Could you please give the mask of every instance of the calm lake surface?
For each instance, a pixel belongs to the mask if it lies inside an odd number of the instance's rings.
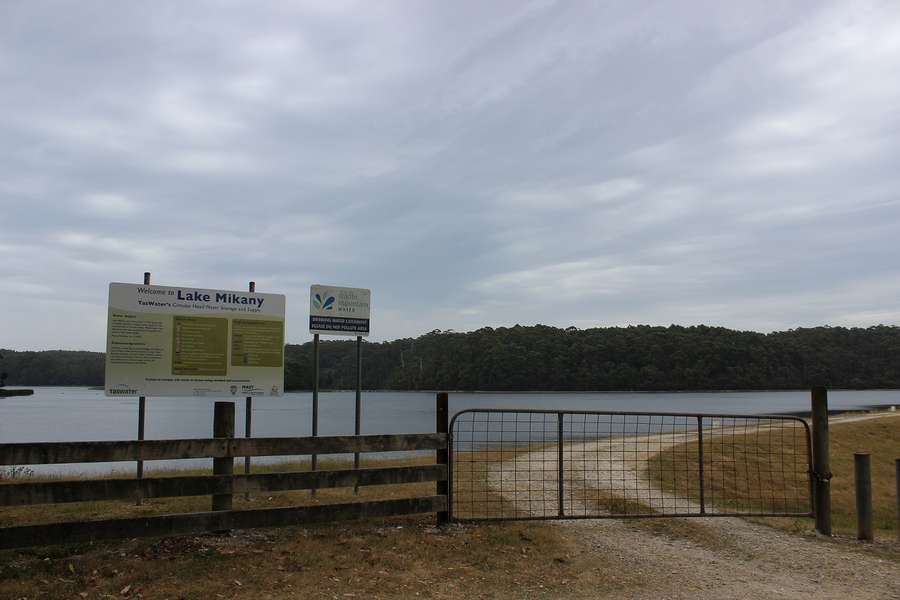
[[[137,398],[106,398],[101,390],[70,387],[39,387],[31,397],[0,398],[0,442],[123,440],[136,438],[138,406]],[[450,393],[451,414],[466,408],[526,408],[613,411],[699,412],[738,414],[772,414],[809,412],[809,391],[775,391],[769,392],[655,393]],[[362,393],[362,433],[409,433],[434,431],[435,393],[386,391]],[[173,439],[211,436],[214,398],[147,398],[146,439]],[[253,404],[253,437],[304,436],[311,434],[312,393],[298,392],[275,398],[255,398]],[[319,435],[352,434],[354,421],[354,392],[322,392],[320,396]],[[829,406],[832,410],[855,409],[877,406],[900,405],[900,390],[876,390],[872,391],[829,391]],[[35,469],[40,472],[91,472],[133,469],[133,463],[98,463],[89,465],[64,465]],[[211,465],[211,460],[147,462],[147,468],[180,468]],[[236,431],[240,436],[244,430],[244,400],[238,397],[236,404]]]

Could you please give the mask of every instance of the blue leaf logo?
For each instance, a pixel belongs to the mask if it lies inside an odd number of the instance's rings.
[[[316,309],[325,310],[333,310],[335,300],[335,296],[327,296],[324,302],[320,294],[316,293],[313,298],[313,304]]]

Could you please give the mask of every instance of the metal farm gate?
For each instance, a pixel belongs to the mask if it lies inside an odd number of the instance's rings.
[[[457,520],[689,517],[714,516],[813,516],[810,439],[809,425],[799,417],[666,413],[570,411],[511,409],[471,409],[456,413],[451,422],[450,517]]]

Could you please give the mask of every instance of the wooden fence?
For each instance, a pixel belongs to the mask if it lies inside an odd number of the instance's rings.
[[[268,527],[436,512],[439,524],[447,521],[448,439],[447,394],[437,394],[437,422],[436,433],[282,438],[234,438],[234,403],[216,402],[213,438],[165,440],[0,444],[0,466],[209,458],[214,458],[213,475],[8,483],[0,484],[0,507],[76,502],[207,495],[212,495],[212,511],[181,514],[17,526],[0,528],[0,549],[68,542],[198,533],[258,527]],[[264,509],[232,510],[232,495],[249,492],[301,490],[425,482],[437,482],[436,495],[400,499]],[[437,464],[315,471],[233,475],[234,457],[369,453],[436,450]]]

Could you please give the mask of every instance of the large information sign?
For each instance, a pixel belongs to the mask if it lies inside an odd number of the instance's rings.
[[[284,383],[284,339],[285,295],[217,290],[111,283],[109,293],[105,391],[107,396],[276,396],[282,395]]]
[[[370,331],[370,303],[371,293],[369,289],[343,287],[319,285],[312,285],[310,289],[310,315],[309,329],[311,333],[358,336],[367,336]]]

